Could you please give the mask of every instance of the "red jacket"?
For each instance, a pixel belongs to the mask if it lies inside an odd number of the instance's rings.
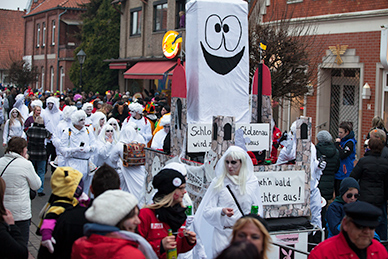
[[[154,210],[146,208],[140,209],[139,217],[142,223],[138,225],[138,230],[140,235],[144,237],[151,245],[157,255],[161,259],[166,259],[166,251],[160,255],[160,248],[162,239],[168,235],[168,231],[171,227],[166,223],[160,221],[156,218]],[[192,245],[188,243],[187,239],[184,235],[182,229],[179,229],[176,237],[177,245],[177,253],[184,253],[192,249],[196,245],[194,244]]]
[[[312,250],[308,258],[311,259],[359,259],[355,252],[349,247],[343,234],[341,230],[340,234],[339,234],[328,239],[321,243]],[[377,241],[373,239],[371,245],[367,249],[367,259],[388,259],[388,253],[384,246]]]
[[[134,242],[129,240],[118,238],[93,234],[88,238],[84,236],[76,240],[73,245],[71,259],[88,259],[92,258],[107,259],[146,259],[142,252],[136,248],[134,248],[138,245]]]

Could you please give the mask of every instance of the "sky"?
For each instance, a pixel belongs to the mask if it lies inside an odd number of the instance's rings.
[[[17,10],[18,6],[20,10],[26,9],[27,4],[28,0],[0,0],[0,9]]]

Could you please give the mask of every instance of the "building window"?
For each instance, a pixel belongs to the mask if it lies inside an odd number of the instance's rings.
[[[41,28],[40,30],[40,24],[37,24],[37,39],[36,37],[37,41],[37,45],[35,46],[40,47],[40,32]]]
[[[176,21],[175,28],[177,29],[181,28],[185,28],[185,10],[186,0],[177,0],[176,3]]]
[[[133,9],[129,12],[131,12],[131,24],[130,29],[131,27],[130,35],[140,35],[141,33],[141,26],[142,12],[141,8],[135,8],[137,9]]]
[[[54,92],[54,69],[52,65],[50,68],[50,91],[53,92]]]
[[[44,68],[42,65],[41,70],[41,86],[42,92],[44,89],[44,79],[45,75]]]
[[[168,7],[167,3],[158,3],[154,4],[154,31],[165,31],[167,28],[167,11]]]
[[[43,31],[42,34],[42,44],[43,48],[45,45],[46,37],[45,39],[46,33],[46,25],[44,21],[42,24]]]
[[[63,67],[60,67],[60,92],[63,92],[63,87],[65,74],[64,69]]]
[[[55,27],[56,29],[55,24],[55,20],[53,20],[52,23],[52,34],[50,35],[52,35],[51,39],[52,43],[50,44],[55,45]]]

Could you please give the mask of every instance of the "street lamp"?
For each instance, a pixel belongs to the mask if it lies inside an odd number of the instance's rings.
[[[76,55],[80,64],[80,88],[82,88],[82,66],[84,63],[86,58],[86,54],[82,49],[76,54],[78,55]]]

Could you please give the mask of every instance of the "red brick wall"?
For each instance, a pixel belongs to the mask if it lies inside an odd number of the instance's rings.
[[[374,116],[375,103],[374,102],[375,98],[376,76],[376,63],[380,63],[380,34],[379,30],[374,32],[351,33],[341,34],[336,34],[321,36],[317,37],[325,37],[325,41],[328,49],[328,46],[332,46],[337,44],[344,45],[348,45],[348,49],[356,49],[356,56],[360,56],[360,63],[364,64],[364,82],[360,82],[370,84],[372,96],[370,100],[363,100],[360,108],[362,111],[362,130],[361,137],[367,134],[371,126],[371,121]],[[308,96],[306,111],[308,116],[313,118],[313,129],[316,125],[316,97],[317,91],[315,88],[314,96]],[[367,110],[367,104],[371,104],[371,110]],[[313,49],[310,51],[317,51],[317,49]],[[314,87],[316,88],[316,83],[314,83]],[[315,134],[312,138],[315,139]],[[322,59],[323,55],[319,58]]]
[[[287,4],[287,0],[271,0],[270,6],[268,6],[266,11],[267,15],[264,16],[264,21],[273,20],[273,15],[276,14],[275,17],[280,17],[286,13],[291,16],[291,13],[293,18],[300,17],[323,15],[339,13],[355,12],[373,10],[380,9],[384,9],[388,8],[388,1],[384,0],[343,0],[339,1],[327,0],[320,0],[316,1],[310,0],[304,0],[300,3]]]
[[[0,9],[0,58],[0,69],[7,69],[10,63],[10,54],[13,59],[20,60],[22,59],[24,46],[24,36],[25,32],[24,21],[23,17],[24,13],[23,11],[8,10]]]

